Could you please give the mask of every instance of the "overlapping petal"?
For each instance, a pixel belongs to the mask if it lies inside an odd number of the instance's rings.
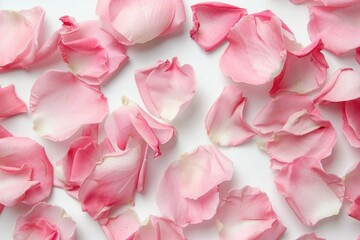
[[[65,72],[50,70],[40,76],[31,89],[30,110],[32,114],[34,126],[34,130],[41,136],[54,141],[61,141],[70,137],[83,126],[99,123],[104,119],[108,112],[107,100],[97,87],[91,87],[80,81],[69,72]]]
[[[191,66],[187,64],[180,66],[179,65],[176,57],[169,61],[159,61],[156,65],[141,69],[135,72],[135,77],[140,95],[146,107],[150,113],[166,121],[170,122],[173,120],[187,108],[195,94],[196,88],[196,82],[194,70]]]
[[[359,221],[360,221],[360,196],[358,196],[351,204],[348,210],[348,215]]]
[[[285,196],[285,200],[302,223],[308,226],[312,226],[321,220],[328,217],[333,216],[338,214],[343,202],[344,194],[344,186],[342,179],[333,174],[329,174],[324,171],[319,160],[315,158],[300,158],[292,162],[285,165],[275,177],[275,183],[279,192]]]
[[[359,162],[353,166],[346,175],[344,181],[346,189],[346,193],[345,195],[346,199],[352,202],[354,202],[360,195],[360,164]]]
[[[164,36],[176,31],[183,23],[185,20],[185,14],[183,2],[182,0],[170,0],[166,1],[158,0],[125,0],[121,1],[111,0],[106,0],[104,1],[98,1],[96,12],[102,21],[104,30],[110,33],[121,43],[127,45],[131,45],[139,43],[144,43],[160,36]]]
[[[16,115],[22,113],[27,112],[26,104],[16,95],[15,88],[12,84],[5,87],[1,88],[0,89],[0,118],[5,118]]]
[[[220,231],[221,240],[231,240],[235,239],[240,240],[254,239],[263,240],[275,240],[279,239],[286,229],[279,221],[266,194],[258,189],[247,186],[241,189],[234,189],[230,191],[224,199],[222,199],[219,205],[216,216]]]
[[[254,132],[248,124],[243,117],[243,112],[247,99],[248,98],[243,97],[243,94],[240,88],[235,86],[228,86],[223,89],[221,94],[212,106],[206,115],[205,124],[207,130],[207,134],[213,142],[222,146],[236,146],[248,140],[254,136]]]
[[[303,235],[300,237],[295,240],[325,240],[324,238],[320,238],[313,232],[308,234]]]
[[[358,120],[360,112],[359,110],[360,106],[360,99],[354,99],[356,100],[347,101],[343,104],[342,115],[343,121],[343,125],[342,129],[345,136],[348,141],[353,147],[360,148],[360,124]]]
[[[231,179],[233,170],[231,161],[214,146],[200,146],[193,152],[185,155],[179,160],[172,163],[168,168],[160,181],[157,193],[157,203],[160,210],[164,216],[172,220],[177,224],[181,226],[185,226],[189,224],[196,224],[214,217],[219,200],[218,185]]]
[[[29,240],[33,239],[60,240],[75,240],[75,234],[76,224],[66,212],[62,208],[48,204],[44,202],[41,202],[36,205],[28,212],[18,217],[15,228],[14,233],[14,240]]]
[[[247,15],[247,11],[248,10],[224,3],[218,2],[207,2],[203,3],[199,3],[191,6],[193,14],[193,27],[190,31],[190,35],[192,39],[198,43],[200,47],[207,51],[212,51],[222,43],[224,42],[231,28],[239,21],[241,17]]]

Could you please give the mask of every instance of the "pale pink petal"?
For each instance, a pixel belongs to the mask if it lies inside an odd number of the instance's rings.
[[[204,220],[208,220],[215,214],[217,206],[219,202],[219,195],[217,186],[225,181],[229,181],[232,177],[232,162],[214,146],[200,146],[193,152],[185,155],[179,160],[172,163],[166,171],[160,182],[157,193],[157,203],[160,210],[164,216],[172,220],[177,224],[181,226],[185,226],[189,224],[193,224],[200,223]]]
[[[353,147],[360,148],[360,125],[358,119],[359,119],[360,109],[360,99],[354,99],[356,100],[346,101],[343,105],[342,113],[343,123],[343,133],[348,141]]]
[[[14,233],[14,240],[38,240],[42,239],[51,240],[75,240],[75,232],[76,224],[66,212],[62,208],[48,204],[44,202],[41,202],[36,205],[28,212],[18,217],[15,228]]]
[[[271,139],[266,146],[268,152],[273,162],[282,165],[291,162],[300,157],[309,157],[318,159],[319,161],[325,158],[331,154],[332,150],[336,143],[336,132],[330,122],[323,119],[317,115],[303,111],[295,113],[291,116],[281,130],[275,132]]]
[[[248,10],[224,3],[218,2],[207,2],[205,3],[199,3],[191,6],[193,14],[193,27],[190,31],[190,35],[192,39],[198,43],[205,51],[212,51],[222,43],[224,42],[231,28],[239,21],[241,17],[247,15],[247,11]]]
[[[306,2],[317,2],[323,4],[324,6],[339,7],[343,7],[348,6],[350,5],[358,2],[358,0],[289,0],[293,3],[296,4],[300,4]]]
[[[360,195],[360,162],[358,162],[352,167],[346,175],[344,181],[346,189],[345,195],[346,199],[352,202],[354,202],[356,198],[358,198]]]
[[[26,104],[16,95],[15,89],[14,85],[10,85],[3,88],[0,88],[0,118],[5,118],[16,115],[22,113],[27,112]]]
[[[348,68],[343,68],[336,71],[332,76],[326,83],[314,100],[314,102],[318,103],[337,102],[342,102],[356,99],[360,97],[360,73],[352,69]]]
[[[175,56],[170,63],[170,61],[160,62],[153,66],[142,69],[135,72],[135,77],[140,95],[146,107],[151,114],[164,120],[170,122],[173,120],[187,108],[195,94],[196,86],[195,74],[193,69],[188,63],[180,67]]]
[[[264,134],[279,130],[283,127],[283,126],[288,120],[290,116],[297,112],[304,110],[311,112],[316,111],[313,103],[309,97],[305,95],[301,95],[296,93],[284,92],[280,92],[272,98],[264,106],[256,116],[253,121],[254,126],[260,133]]]
[[[310,14],[310,20],[308,24],[308,30],[311,41],[314,41],[320,38],[324,44],[324,48],[332,52],[337,55],[348,52],[357,48],[360,47],[360,31],[358,27],[360,23],[359,15],[360,13],[360,2],[357,1],[348,6],[343,7],[309,6]]]
[[[125,212],[121,214],[114,218],[109,218],[105,224],[101,225],[102,228],[106,235],[108,240],[128,240],[139,228],[141,226],[136,214],[136,213],[131,210],[126,210]]]
[[[218,208],[216,216],[221,238],[223,240],[234,240],[232,239],[241,240],[253,239],[262,240],[277,240],[282,236],[286,229],[278,220],[276,215],[266,194],[258,189],[246,185],[243,189],[232,189],[221,201]]]
[[[0,183],[1,192],[5,191],[9,193],[8,195],[2,195],[0,198],[0,203],[4,205],[10,205],[12,206],[21,202],[30,205],[34,204],[47,198],[51,194],[53,179],[53,168],[47,157],[43,147],[29,138],[11,137],[5,137],[0,139]]]
[[[338,214],[343,202],[345,188],[341,178],[336,176],[336,175],[325,173],[319,160],[314,158],[300,158],[285,165],[275,177],[275,183],[279,192],[286,197],[285,199],[295,214],[304,225],[312,226],[321,220],[328,217],[333,216]]]
[[[312,233],[308,233],[310,234],[303,235],[300,237],[295,240],[327,240],[323,238],[319,238],[314,232]]]
[[[282,22],[275,16],[266,19],[261,13],[258,15],[250,15],[242,17],[238,23],[231,29],[228,36],[229,44],[220,60],[220,67],[226,76],[229,76],[233,81],[256,85],[260,85],[273,80],[281,71],[286,58],[286,52],[282,26]]]
[[[317,40],[305,48],[298,51],[292,52],[288,52],[286,60],[282,71],[279,76],[274,79],[274,83],[270,93],[272,95],[279,91],[283,90],[287,91],[296,92],[302,94],[308,93],[313,91],[319,88],[323,83],[325,81],[328,67],[328,65],[321,51],[323,47],[321,40]]]
[[[228,86],[223,89],[221,94],[212,106],[206,115],[205,124],[207,130],[207,134],[213,142],[222,146],[236,146],[248,140],[254,136],[254,132],[248,124],[243,118],[243,112],[247,99],[248,98],[243,97],[243,94],[240,88],[235,86]]]
[[[354,218],[359,221],[360,221],[360,194],[350,206],[348,210],[348,215]]]
[[[126,45],[132,45],[138,43],[145,43],[155,38],[169,34],[177,30],[185,20],[185,15],[183,1],[181,0],[171,0],[167,1],[157,0],[148,0],[144,1],[140,0],[128,0],[122,1],[108,0],[106,1],[98,1],[98,3],[96,11],[104,25],[104,29],[114,35],[118,41]]]
[[[32,114],[34,126],[34,130],[41,136],[54,141],[61,141],[70,137],[82,127],[91,124],[95,124],[100,122],[104,119],[108,112],[107,100],[99,89],[91,87],[80,81],[69,72],[65,72],[50,70],[40,76],[31,89],[30,110]]]

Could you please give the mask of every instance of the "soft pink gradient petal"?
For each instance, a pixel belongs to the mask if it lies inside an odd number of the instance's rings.
[[[311,233],[303,235],[296,239],[297,240],[327,240],[323,238],[319,238],[314,232],[312,233]]]
[[[355,202],[352,202],[348,210],[348,215],[357,220],[360,221],[360,195],[353,201]]]
[[[9,137],[13,137],[14,136],[3,127],[0,125],[0,139],[3,138]]]
[[[199,3],[191,6],[193,14],[193,27],[190,31],[190,37],[196,41],[199,45],[202,48],[206,51],[211,51],[218,47],[222,43],[224,42],[231,28],[239,21],[241,17],[247,15],[247,11],[248,10],[224,3],[216,2],[207,2],[205,3]]]
[[[358,120],[359,119],[360,109],[360,98],[353,100],[344,102],[342,108],[343,128],[342,126],[343,133],[350,144],[352,146],[358,148],[360,148],[360,124]]]
[[[63,72],[54,70],[50,70],[40,76],[31,89],[30,109],[33,119],[33,129],[41,136],[47,138],[53,141],[62,141],[70,137],[82,127],[91,124],[99,123],[104,119],[108,112],[107,100],[99,89],[91,87],[80,81],[69,72]]]
[[[342,7],[311,6],[309,7],[310,13],[310,20],[308,24],[308,30],[310,38],[313,41],[320,38],[324,44],[324,48],[337,55],[345,53],[360,47],[360,31],[358,27],[360,23],[359,15],[360,13],[360,2],[356,1],[348,6]]]
[[[62,208],[55,206],[49,204],[44,202],[41,202],[36,205],[28,212],[18,217],[15,228],[14,233],[14,240],[38,240],[42,239],[51,240],[75,240],[75,232],[76,224],[71,218]]]
[[[193,97],[194,97],[196,89],[196,82],[194,70],[190,65],[186,64],[182,66],[179,65],[176,57],[174,57],[171,62],[167,60],[166,62],[160,61],[153,66],[138,70],[135,73],[135,77],[140,95],[146,107],[150,113],[157,117],[161,118],[167,122],[171,122],[189,106]]]
[[[254,136],[254,132],[252,129],[243,117],[243,112],[247,99],[248,98],[243,97],[243,94],[240,88],[236,86],[226,86],[223,90],[220,96],[219,96],[206,115],[205,124],[207,131],[207,133],[213,143],[223,146],[236,146],[248,140]]]
[[[274,15],[269,18],[265,18],[260,12],[259,15],[250,15],[242,17],[238,23],[230,30],[228,37],[229,44],[220,60],[220,67],[225,75],[230,77],[233,81],[256,85],[260,85],[273,80],[281,71],[286,58],[286,52],[282,26],[282,22]]]
[[[290,0],[291,2],[295,4],[299,4],[307,2],[317,2],[323,4],[324,6],[335,7],[342,7],[349,6],[358,2],[358,0]]]
[[[356,198],[358,198],[360,195],[360,162],[358,162],[349,170],[345,177],[344,181],[346,189],[345,195],[346,199],[352,202],[354,202]]]
[[[263,240],[277,240],[282,236],[286,229],[278,220],[276,215],[266,194],[258,189],[247,186],[241,189],[233,189],[222,199],[218,207],[216,218],[218,223],[220,234],[222,240],[231,240],[235,239],[240,240],[254,239]]]
[[[275,183],[278,190],[285,198],[285,199],[293,211],[302,223],[307,226],[313,226],[321,220],[338,214],[343,203],[345,188],[342,179],[333,174],[329,174],[324,171],[319,159],[304,157],[306,158],[300,158],[292,162],[285,165],[275,177]]]
[[[24,101],[19,98],[16,94],[14,84],[13,86],[12,84],[0,89],[0,118],[5,118],[13,116],[22,113],[27,112],[26,103],[25,105]]]
[[[317,89],[322,85],[326,78],[327,73],[328,65],[324,56],[321,52],[323,45],[321,40],[317,40],[305,48],[294,52],[288,52],[286,60],[282,71],[279,76],[274,79],[274,83],[270,93],[272,95],[281,90],[286,91],[296,92],[302,94],[308,93],[313,91]]]

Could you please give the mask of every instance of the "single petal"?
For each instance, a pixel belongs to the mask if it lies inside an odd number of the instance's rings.
[[[345,177],[344,181],[346,189],[345,195],[346,199],[352,202],[354,202],[360,195],[360,163],[358,162],[349,170]]]
[[[344,194],[344,186],[342,179],[333,174],[329,174],[324,171],[319,160],[314,158],[300,158],[285,165],[275,177],[275,183],[278,190],[281,194],[285,196],[285,199],[295,214],[304,225],[312,226],[323,219],[338,214],[343,202]]]
[[[287,56],[282,72],[274,79],[274,83],[270,93],[272,95],[279,91],[283,90],[287,91],[296,92],[302,94],[308,93],[313,91],[317,89],[322,85],[326,78],[327,69],[329,67],[326,61],[324,56],[321,52],[323,45],[321,40],[317,40],[305,48],[298,51],[292,52],[288,52]]]
[[[140,95],[146,107],[150,113],[166,121],[170,122],[175,119],[177,115],[181,114],[189,105],[195,94],[196,86],[195,74],[193,69],[190,65],[186,64],[182,66],[178,65],[176,56],[172,61],[160,62],[156,65],[139,70],[135,72],[135,77]]]
[[[348,211],[348,215],[354,218],[359,221],[360,221],[360,194],[359,197],[355,199],[355,201],[351,203],[351,204]]]
[[[320,38],[324,44],[324,48],[332,52],[337,55],[348,52],[359,47],[360,47],[360,31],[358,27],[360,21],[358,17],[360,13],[360,3],[357,1],[349,6],[341,7],[311,6],[309,7],[310,13],[310,20],[308,24],[308,30],[310,38],[313,41]]]
[[[207,2],[205,3],[199,3],[191,6],[193,14],[193,27],[190,31],[190,35],[192,39],[198,43],[205,51],[212,51],[222,43],[224,42],[231,28],[239,21],[241,17],[247,15],[247,9],[239,8],[235,6],[224,3],[218,2]]]
[[[53,240],[57,239],[66,240],[75,240],[75,232],[76,224],[66,212],[61,208],[57,206],[54,206],[44,202],[41,202],[36,205],[28,212],[18,217],[15,228],[14,233],[14,240],[33,240],[40,239]]]
[[[230,240],[234,239],[241,240],[253,239],[266,240],[275,240],[279,239],[286,229],[278,220],[276,215],[266,194],[258,189],[247,186],[241,189],[232,189],[221,201],[217,211],[216,218],[219,226],[220,234],[222,240]]]
[[[286,53],[282,25],[281,21],[275,16],[273,16],[269,19],[264,20],[262,15],[258,17],[256,14],[242,17],[238,23],[230,30],[228,37],[229,44],[220,60],[220,67],[226,76],[229,76],[234,82],[241,82],[254,85],[260,85],[273,80],[281,71],[286,58]]]
[[[205,124],[207,130],[207,134],[213,142],[222,146],[236,146],[248,140],[254,136],[254,132],[248,124],[243,118],[243,112],[247,99],[248,98],[243,97],[243,94],[240,88],[235,86],[228,86],[223,89],[221,94],[212,106],[206,115]]]
[[[0,125],[0,140],[1,138],[12,137],[13,135]]]
[[[360,64],[360,48],[357,48],[356,53],[356,59],[359,64]]]
[[[5,118],[22,113],[27,112],[26,104],[16,95],[15,88],[12,84],[8,86],[3,88],[0,88],[0,118]]]
[[[49,139],[53,141],[61,141],[70,137],[80,128],[87,125],[99,123],[104,119],[108,112],[107,100],[99,89],[90,87],[80,81],[69,72],[65,72],[50,70],[40,76],[31,89],[30,110],[32,114],[34,126],[34,130],[41,136]]]
[[[302,237],[300,237],[295,240],[327,240],[323,238],[319,238],[314,232],[312,233],[307,234],[300,236]]]
[[[343,104],[342,108],[343,128],[342,126],[343,133],[348,141],[353,147],[360,148],[360,125],[358,119],[360,113],[359,109],[360,105],[360,99],[354,99],[356,100],[347,101]]]

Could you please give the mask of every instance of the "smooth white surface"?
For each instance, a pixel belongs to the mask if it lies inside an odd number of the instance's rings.
[[[110,109],[114,110],[121,105],[121,97],[125,95],[140,105],[144,106],[138,92],[133,74],[135,70],[154,64],[158,60],[163,60],[178,56],[180,64],[188,63],[194,67],[197,78],[197,93],[189,109],[173,123],[178,132],[177,141],[162,148],[163,154],[158,160],[149,162],[146,188],[144,192],[136,195],[135,209],[141,220],[145,220],[149,214],[160,215],[155,200],[155,192],[160,178],[171,161],[177,160],[182,153],[191,151],[200,144],[211,144],[205,132],[204,120],[206,113],[222,90],[223,86],[234,83],[223,75],[218,66],[218,61],[226,46],[226,43],[210,54],[206,54],[189,36],[188,32],[192,25],[190,6],[200,0],[184,0],[187,16],[183,31],[171,36],[142,45],[129,48],[127,53],[130,59],[116,77],[107,85],[103,87],[103,91],[108,100]],[[220,148],[234,163],[234,178],[225,188],[239,188],[248,185],[258,187],[267,193],[280,220],[288,229],[282,239],[292,240],[303,234],[314,231],[321,237],[332,240],[355,240],[360,233],[360,222],[348,217],[346,213],[349,204],[345,203],[339,216],[321,222],[313,228],[304,227],[293,213],[281,195],[277,193],[273,180],[273,173],[269,168],[269,156],[256,146],[260,139],[256,138],[238,148]],[[43,7],[46,13],[45,23],[47,35],[59,28],[61,24],[58,18],[64,15],[74,16],[78,22],[98,18],[95,14],[96,0],[36,0],[17,1],[13,0],[0,0],[0,9],[20,10],[38,6]],[[305,5],[297,6],[293,5],[287,0],[223,0],[225,2],[247,8],[249,13],[270,9],[280,17],[293,31],[299,42],[305,45],[310,42],[306,29],[308,18],[308,12]],[[360,151],[349,146],[341,131],[341,111],[338,105],[322,107],[325,117],[331,120],[338,133],[338,142],[331,157],[324,161],[326,170],[343,177],[348,168],[360,160]],[[69,196],[62,190],[55,188],[49,202],[63,207],[77,223],[77,240],[102,240],[106,238],[99,225],[81,210],[80,204]],[[0,85],[5,86],[11,83],[15,84],[18,95],[28,104],[31,86],[39,75],[46,70],[51,68],[67,70],[67,66],[61,60],[58,54],[30,71],[18,70],[0,74]],[[29,136],[45,146],[47,154],[53,163],[64,155],[72,139],[61,143],[54,143],[39,137],[32,130],[32,122],[30,116],[24,114],[5,120],[0,120],[0,124],[16,136]],[[249,123],[269,97],[268,92],[271,85],[257,87],[240,85],[249,99],[245,114]],[[12,239],[12,234],[17,216],[30,208],[26,206],[5,209],[0,216],[0,240]],[[189,240],[212,240],[219,239],[214,222],[208,221],[201,224],[187,227],[184,233]],[[330,65],[329,75],[340,67],[352,67],[360,71],[360,66],[354,61],[354,54],[338,58],[326,53],[327,59]]]

